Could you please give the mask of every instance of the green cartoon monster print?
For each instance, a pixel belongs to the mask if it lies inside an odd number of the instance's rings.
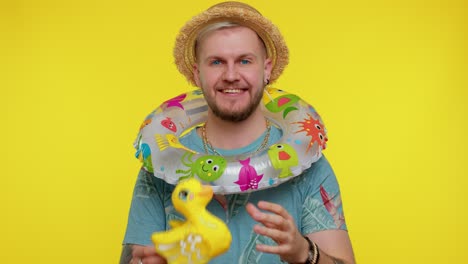
[[[211,155],[207,155],[197,158],[193,163],[193,153],[187,152],[181,157],[181,163],[188,167],[188,170],[177,169],[176,172],[178,174],[182,174],[178,181],[182,180],[197,176],[204,181],[211,182],[216,180],[221,177],[227,165],[226,161],[223,157],[219,156]]]
[[[299,162],[297,153],[293,147],[287,144],[273,144],[268,150],[268,155],[274,168],[281,170],[278,178],[285,178],[292,175],[292,171],[291,173],[290,167],[297,166]]]
[[[287,94],[278,97],[266,104],[265,107],[270,111],[274,113],[282,112],[283,116],[285,119],[289,112],[299,109],[293,104],[295,104],[301,99],[297,96],[292,94]]]

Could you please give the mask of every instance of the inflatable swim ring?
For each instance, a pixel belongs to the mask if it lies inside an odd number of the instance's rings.
[[[327,141],[326,130],[320,117],[314,108],[297,96],[275,88],[266,88],[264,94],[262,108],[266,117],[276,126],[282,130],[283,134],[279,141],[268,148],[251,156],[231,156],[227,157],[200,153],[186,147],[179,142],[179,137],[185,134],[187,130],[201,124],[206,120],[208,107],[200,89],[183,94],[164,102],[144,120],[134,145],[136,149],[136,157],[142,161],[144,169],[170,184],[175,185],[182,179],[195,177],[205,184],[211,185],[215,194],[223,194],[247,192],[264,189],[278,185],[299,175],[321,157]]]

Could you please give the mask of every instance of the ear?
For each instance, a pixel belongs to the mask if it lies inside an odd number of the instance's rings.
[[[199,73],[199,69],[197,64],[194,64],[193,67],[193,76],[195,83],[197,87],[201,88],[201,85]]]
[[[267,58],[264,63],[264,76],[267,78],[265,79],[270,79],[272,68],[272,60],[269,58]]]

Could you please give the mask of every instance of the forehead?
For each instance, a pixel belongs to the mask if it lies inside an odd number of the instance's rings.
[[[220,55],[223,53],[252,53],[260,55],[266,55],[266,50],[264,44],[256,32],[249,28],[241,26],[231,26],[229,27],[222,27],[205,33],[197,42],[196,51],[197,57],[202,57]]]

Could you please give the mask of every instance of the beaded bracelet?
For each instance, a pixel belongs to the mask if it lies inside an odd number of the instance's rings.
[[[306,264],[317,264],[319,260],[320,254],[319,255],[319,250],[317,244],[313,242],[306,236],[304,236],[309,245],[309,251],[311,251],[312,256],[312,260],[308,259],[309,262],[306,262]]]

